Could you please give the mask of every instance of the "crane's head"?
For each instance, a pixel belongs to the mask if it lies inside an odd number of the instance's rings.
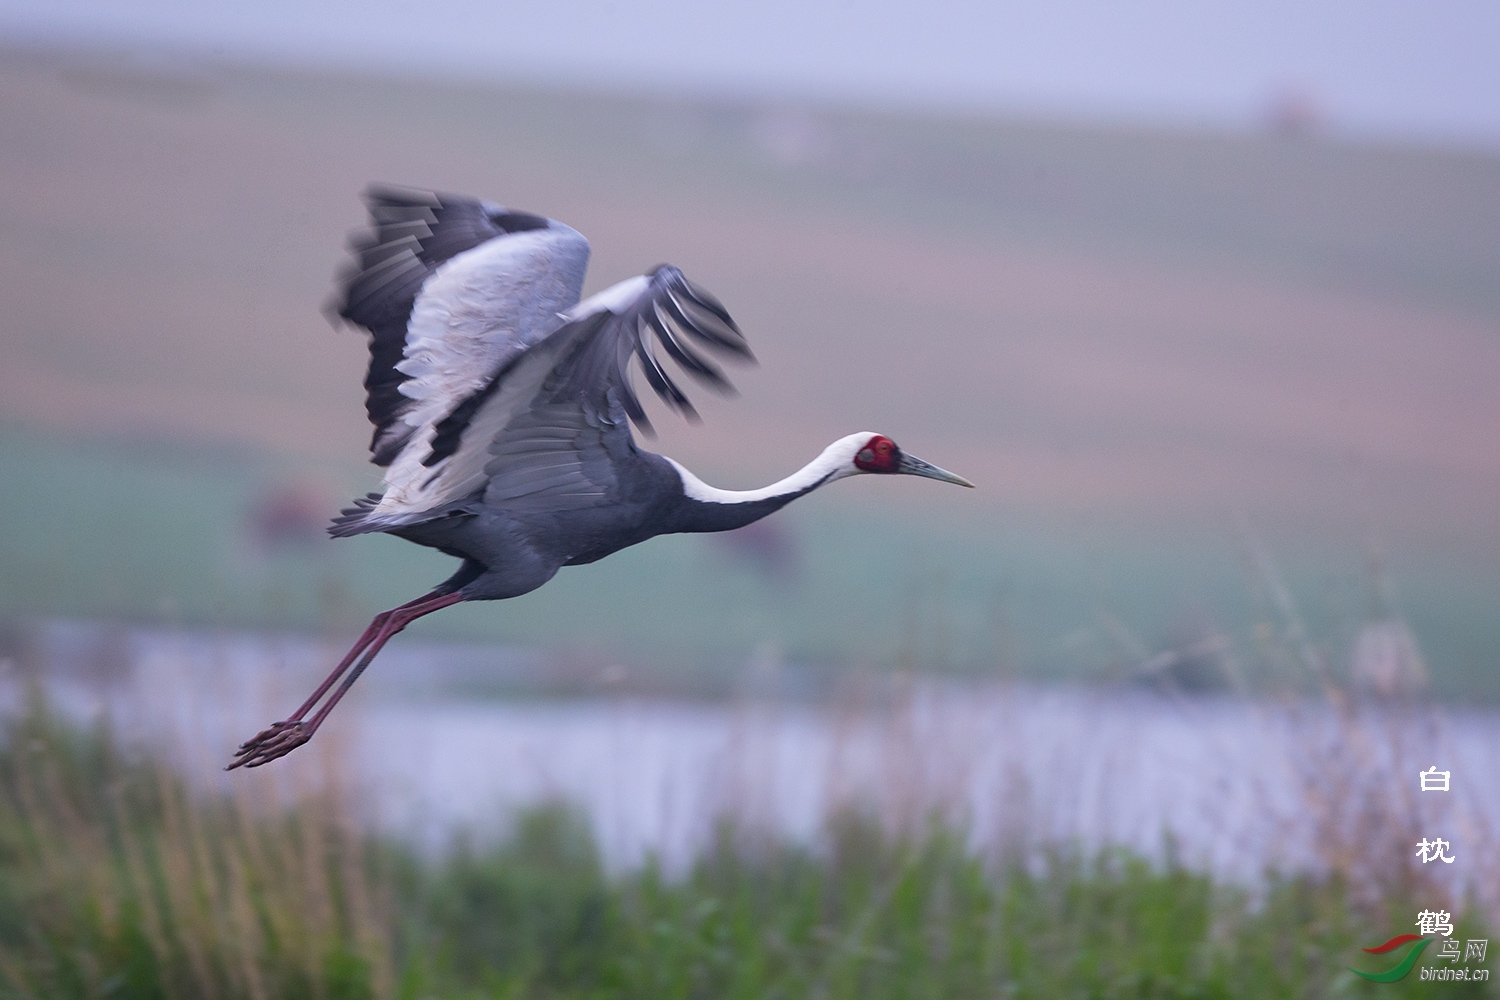
[[[842,475],[873,474],[901,474],[919,476],[972,488],[974,484],[963,478],[906,453],[892,440],[884,435],[864,433],[843,438],[838,444],[848,451],[847,466]]]

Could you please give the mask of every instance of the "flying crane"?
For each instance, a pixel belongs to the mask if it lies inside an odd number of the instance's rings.
[[[834,480],[862,474],[906,474],[972,487],[969,481],[909,455],[886,436],[864,431],[839,438],[799,471],[765,488],[738,492],[709,486],[676,461],[638,448],[629,424],[651,429],[629,374],[632,359],[667,406],[689,417],[696,414],[663,360],[712,388],[729,388],[711,354],[750,360],[749,347],[724,306],[667,264],[580,301],[590,248],[582,234],[559,222],[473,198],[378,187],[366,194],[372,226],[351,240],[352,260],[340,276],[337,316],[368,331],[370,343],[366,409],[373,426],[372,461],[385,469],[383,492],[357,500],[328,529],[336,537],[384,531],[463,560],[457,572],[426,595],[376,616],[338,665],[294,713],[242,744],[228,768],[265,765],[307,742],[388,640],[420,617],[460,602],[514,598],[544,585],[561,567],[587,564],[659,534],[739,529]]]

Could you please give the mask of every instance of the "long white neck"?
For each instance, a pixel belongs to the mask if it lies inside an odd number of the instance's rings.
[[[801,469],[787,477],[761,489],[742,491],[720,489],[707,484],[675,460],[667,459],[677,470],[681,478],[685,495],[690,499],[705,503],[729,505],[751,503],[798,495],[816,486],[859,473],[852,463],[854,454],[862,444],[874,436],[869,432],[860,432],[840,439],[832,443],[816,458]]]

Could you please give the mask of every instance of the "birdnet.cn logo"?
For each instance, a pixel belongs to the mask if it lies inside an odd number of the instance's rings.
[[[1420,933],[1410,933],[1398,935],[1381,944],[1363,949],[1366,953],[1400,959],[1384,971],[1364,971],[1350,967],[1350,971],[1367,980],[1384,983],[1393,983],[1405,978],[1412,970],[1427,947],[1435,940],[1441,941],[1438,951],[1433,955],[1436,964],[1422,967],[1417,978],[1424,981],[1489,981],[1489,970],[1482,967],[1487,955],[1487,939],[1460,939],[1452,937],[1453,929],[1451,915],[1445,910],[1422,910],[1416,922]]]

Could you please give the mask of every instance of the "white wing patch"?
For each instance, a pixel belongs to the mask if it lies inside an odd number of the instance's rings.
[[[578,232],[556,223],[551,228],[517,233],[490,240],[447,261],[425,281],[412,309],[402,361],[395,367],[409,377],[398,390],[412,401],[399,418],[413,430],[410,439],[386,470],[384,496],[369,516],[386,523],[397,523],[466,495],[448,473],[456,454],[433,468],[425,466],[438,424],[462,401],[484,387],[496,371],[547,337],[561,325],[560,313],[578,301],[588,260],[588,244]]]
[[[371,521],[392,525],[421,519],[425,514],[447,503],[464,499],[481,490],[489,479],[486,467],[491,458],[489,445],[506,429],[512,418],[529,409],[540,388],[564,352],[572,343],[577,327],[547,339],[530,350],[514,365],[465,427],[457,452],[431,467],[424,466],[410,447],[392,464],[387,476],[387,493],[369,514]],[[435,427],[428,426],[423,434],[430,439]]]
[[[558,311],[578,301],[587,263],[588,245],[578,233],[561,228],[523,232],[492,240],[447,261],[428,278],[414,303],[399,371],[409,376],[399,390],[414,402],[401,417],[406,424],[417,429],[436,424],[464,399],[483,386],[501,365],[543,338],[559,325]]]
[[[650,276],[640,275],[617,283],[591,296],[569,309],[562,315],[562,320],[570,322],[606,310],[620,314],[638,301],[650,288]]]

